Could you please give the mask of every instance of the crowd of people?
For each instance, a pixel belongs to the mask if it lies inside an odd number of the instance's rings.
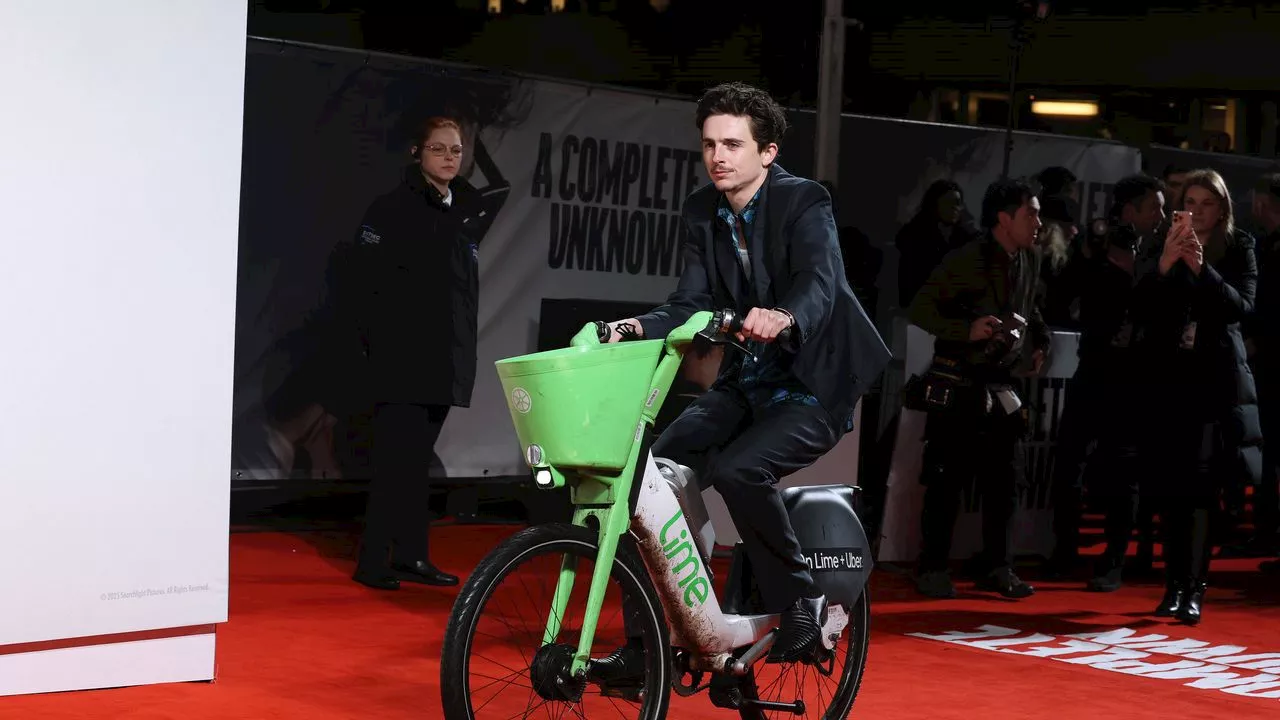
[[[1055,549],[1045,568],[1047,576],[1071,576],[1080,566],[1080,527],[1085,500],[1105,515],[1106,548],[1093,563],[1087,587],[1100,593],[1119,589],[1123,577],[1151,573],[1156,541],[1162,545],[1166,593],[1153,614],[1192,624],[1200,622],[1213,550],[1256,557],[1277,553],[1277,452],[1264,447],[1264,438],[1277,436],[1280,272],[1280,173],[1259,179],[1250,210],[1266,237],[1254,238],[1239,227],[1238,211],[1222,175],[1212,170],[1170,167],[1158,178],[1139,173],[1115,183],[1106,221],[1079,228],[1079,181],[1065,168],[1047,168],[1031,182],[999,179],[982,200],[981,231],[965,215],[960,186],[940,180],[927,191],[920,214],[903,228],[896,243],[901,252],[898,290],[912,322],[936,337],[933,365],[906,385],[906,407],[928,412],[922,480],[926,488],[922,519],[923,548],[916,576],[917,589],[926,596],[945,598],[956,595],[948,568],[950,542],[963,488],[975,480],[983,498],[983,552],[965,567],[981,587],[1011,598],[1029,597],[1035,590],[1014,573],[1010,547],[1014,509],[1026,477],[1022,450],[1029,414],[1020,394],[1020,377],[1035,376],[1051,349],[1049,327],[1080,332],[1078,366],[1066,392],[1053,469]],[[1126,563],[1127,550],[1136,533],[1139,552]],[[1280,560],[1262,563],[1265,572],[1280,570]]]
[[[1276,554],[1279,511],[1275,450],[1263,451],[1279,416],[1280,173],[1259,180],[1250,210],[1267,235],[1258,240],[1239,228],[1231,194],[1218,172],[1171,167],[1159,178],[1136,174],[1114,184],[1108,217],[1080,228],[1080,184],[1070,171],[1055,166],[1028,182],[1004,178],[987,188],[975,224],[960,185],[943,179],[926,190],[919,213],[899,233],[899,299],[913,322],[936,338],[932,367],[906,384],[906,406],[928,413],[921,482],[926,486],[916,587],[927,596],[945,598],[957,594],[950,574],[951,539],[963,492],[975,480],[983,499],[983,552],[964,567],[980,587],[1014,599],[1036,592],[1013,571],[1012,521],[1027,478],[1023,446],[1030,424],[1021,379],[1038,374],[1052,351],[1051,326],[1080,332],[1078,368],[1067,389],[1053,471],[1056,547],[1046,571],[1071,574],[1079,564],[1081,514],[1086,499],[1105,513],[1106,550],[1095,560],[1087,587],[1100,592],[1118,589],[1124,575],[1151,570],[1159,527],[1168,592],[1154,613],[1196,624],[1201,615],[1215,545],[1237,553]],[[334,252],[329,283],[335,355],[348,359],[380,441],[356,580],[379,589],[396,589],[402,581],[448,586],[459,581],[428,560],[424,513],[431,449],[451,406],[468,406],[475,375],[478,241],[467,220],[478,212],[468,185],[457,178],[464,142],[457,121],[436,117],[422,125],[400,186],[373,203],[354,238]],[[750,486],[772,499],[772,482],[811,463],[849,429],[846,415],[888,356],[861,306],[875,306],[874,274],[880,258],[849,237],[826,236],[836,225],[830,190],[796,179],[811,200],[814,230],[795,241],[841,245],[845,271],[829,280],[841,289],[834,311],[830,294],[785,293],[788,270],[771,284],[757,282],[748,235],[771,178],[791,178],[773,162],[785,122],[775,103],[757,89],[731,84],[708,91],[698,115],[707,170],[720,194],[708,192],[708,218],[685,216],[708,227],[705,249],[687,242],[684,275],[673,299],[683,311],[731,301],[747,318],[748,334],[766,344],[784,327],[824,328],[834,312],[848,321],[836,340],[804,339],[801,346],[777,353],[800,374],[772,373],[760,390],[755,376],[731,382],[736,371],[723,361],[711,389],[742,385],[761,396],[789,398],[788,412],[804,415],[831,432],[811,448],[801,443],[774,469],[754,459],[740,469],[771,481]],[[412,308],[442,308],[453,343],[442,349],[411,327]],[[765,560],[777,554],[779,568],[802,568],[794,546],[761,541],[754,554]],[[756,513],[758,503],[738,512],[745,524],[787,537],[787,523]],[[613,329],[622,337],[649,336],[669,329],[632,319]],[[741,285],[719,290],[711,265],[742,269]],[[707,135],[707,118],[737,133],[723,143]],[[418,228],[430,228],[431,243],[412,242]],[[1139,551],[1126,566],[1127,549],[1136,533]],[[702,437],[682,426],[670,438]],[[756,285],[773,290],[769,298],[751,296]],[[791,596],[807,597],[808,586],[799,581]],[[1235,539],[1247,524],[1254,534],[1242,543]],[[723,395],[716,391],[698,401],[699,408]],[[825,264],[805,274],[827,277]]]

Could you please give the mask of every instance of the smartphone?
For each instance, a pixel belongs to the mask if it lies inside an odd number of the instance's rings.
[[[1190,223],[1191,215],[1188,211],[1180,210],[1172,212],[1172,221],[1174,225]]]

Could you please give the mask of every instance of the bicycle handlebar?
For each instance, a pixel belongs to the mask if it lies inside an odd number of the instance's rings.
[[[732,309],[726,308],[713,313],[712,325],[718,324],[718,332],[729,337],[734,336],[741,331],[745,321],[745,317],[741,317]],[[775,337],[775,342],[785,346],[789,346],[792,336],[792,327],[786,327]]]
[[[745,320],[732,308],[724,308],[714,312],[704,311],[695,313],[682,325],[671,331],[666,338],[668,349],[691,342],[696,335],[714,344],[729,344],[749,354],[749,350],[735,342],[734,338],[742,329]],[[596,345],[603,343],[602,335],[607,336],[604,323],[594,322],[586,325],[575,335],[570,344],[574,347]],[[776,343],[789,348],[793,337],[793,331],[790,326],[782,330],[775,339]]]

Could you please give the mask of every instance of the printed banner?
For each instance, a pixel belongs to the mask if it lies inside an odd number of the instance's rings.
[[[680,273],[681,206],[690,191],[705,181],[691,103],[424,64],[251,41],[247,65],[244,171],[236,361],[234,474],[239,480],[362,476],[365,462],[358,431],[325,402],[326,388],[340,382],[319,350],[324,330],[317,318],[325,267],[331,248],[354,233],[369,202],[395,186],[409,158],[412,128],[429,115],[449,114],[462,120],[467,148],[462,174],[486,196],[489,225],[480,244],[479,365],[471,408],[452,411],[435,450],[450,477],[501,476],[526,472],[492,362],[536,350],[542,301],[554,298],[661,304]],[[427,310],[422,319],[423,333],[444,324]]]
[[[690,190],[705,182],[692,102],[384,57],[250,40],[246,76],[244,171],[238,288],[233,480],[366,477],[360,430],[325,404],[326,393],[344,380],[327,366],[316,321],[326,261],[332,248],[354,232],[368,203],[397,184],[417,121],[444,112],[461,118],[468,147],[462,172],[487,198],[489,225],[480,246],[479,364],[471,408],[452,411],[436,447],[442,469],[454,477],[505,476],[526,472],[492,362],[537,349],[544,299],[656,305],[673,289],[680,269],[681,207]],[[914,212],[927,185],[943,175],[959,181],[975,214],[986,184],[999,175],[1004,137],[999,131],[846,116],[843,123],[837,222],[855,238],[845,251],[854,282],[887,335],[892,312],[896,289],[895,233]],[[1090,197],[1105,197],[1106,184],[1138,167],[1137,151],[1116,144],[1018,134],[1014,158],[1014,173],[1027,176],[1050,164],[1064,164],[1085,179]],[[813,168],[813,113],[795,112],[778,162],[804,176]],[[1104,210],[1085,202],[1086,213]],[[424,316],[424,333],[434,325]]]

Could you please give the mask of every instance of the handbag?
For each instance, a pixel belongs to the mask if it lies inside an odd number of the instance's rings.
[[[935,356],[929,369],[922,375],[915,375],[904,386],[904,407],[911,410],[929,412],[952,411],[963,405],[966,399],[971,399],[975,386],[972,380],[966,379],[959,370],[959,363],[949,359]]]

